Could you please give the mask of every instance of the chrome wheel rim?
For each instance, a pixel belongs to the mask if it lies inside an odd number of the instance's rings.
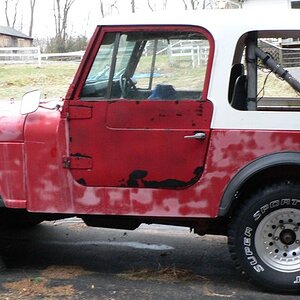
[[[281,272],[300,272],[300,209],[284,208],[286,209],[279,209],[267,215],[260,223],[255,234],[255,244],[257,253],[263,262],[271,268]]]

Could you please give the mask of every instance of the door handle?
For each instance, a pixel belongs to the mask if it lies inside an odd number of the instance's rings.
[[[206,133],[202,132],[198,132],[191,136],[184,136],[185,139],[195,139],[202,140],[206,138]]]

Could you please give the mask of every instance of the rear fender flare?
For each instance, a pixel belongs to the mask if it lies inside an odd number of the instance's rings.
[[[262,171],[275,167],[282,166],[300,166],[300,152],[281,152],[264,156],[257,159],[253,161],[246,166],[242,169],[232,178],[223,194],[222,198],[220,203],[218,216],[222,217],[226,215],[229,211],[231,206],[234,201],[234,197],[237,191],[240,190],[247,181]]]

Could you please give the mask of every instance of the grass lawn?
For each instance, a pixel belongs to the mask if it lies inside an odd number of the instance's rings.
[[[64,97],[80,63],[76,62],[53,62],[51,63],[43,63],[40,69],[35,65],[0,65],[0,100],[9,100],[12,98],[19,101],[25,93],[34,89],[39,89],[43,95],[49,98],[58,97]],[[170,74],[169,76],[154,78],[153,86],[165,80],[168,84],[172,84],[176,88],[181,89],[185,87],[196,89],[202,88],[205,72],[205,68],[192,68],[184,62],[178,63],[174,66],[170,66],[165,56],[157,56],[157,64],[159,67],[159,73],[164,74]],[[265,85],[264,96],[281,97],[292,97],[299,98],[299,95],[285,82],[277,78],[274,74],[270,74]],[[144,57],[138,67],[137,72],[144,72],[149,73],[151,64],[150,57]],[[267,73],[259,71],[258,88],[258,92],[263,86]],[[149,78],[138,79],[138,87],[148,86]],[[257,97],[259,98],[264,95],[262,93]]]
[[[42,64],[41,68],[39,68],[35,65],[0,65],[0,100],[8,100],[12,98],[16,100],[20,100],[25,92],[35,89],[40,89],[43,95],[47,96],[48,98],[55,97],[62,97],[66,94],[68,87],[72,80],[78,67],[78,63],[72,62],[65,63],[64,61],[60,63],[52,63]]]
[[[299,98],[299,95],[289,84],[272,73],[273,74],[270,74],[265,83],[264,93],[262,93],[257,97],[259,98],[263,96],[268,97],[277,97],[282,98],[286,97]],[[263,88],[265,80],[269,71],[263,72],[259,70],[258,75],[258,91],[259,91]]]

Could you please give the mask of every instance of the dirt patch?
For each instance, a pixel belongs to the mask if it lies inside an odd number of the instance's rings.
[[[48,286],[48,280],[44,278],[35,278],[33,279],[24,279],[19,281],[3,283],[4,288],[8,289],[8,293],[5,294],[3,299],[11,300],[14,299],[32,299],[32,297],[41,296],[47,299],[53,299],[56,297],[62,297],[71,298],[76,292],[72,285],[66,285],[56,286],[52,287]]]
[[[42,277],[44,277],[48,279],[72,279],[79,276],[88,275],[92,274],[92,272],[84,270],[82,267],[76,266],[57,266],[53,265],[55,266],[50,266],[41,272]]]
[[[165,268],[159,268],[158,270],[146,269],[129,271],[118,275],[120,277],[131,280],[150,280],[154,281],[175,282],[189,281],[204,280],[209,280],[202,276],[195,274],[190,270],[183,269],[179,269],[174,267],[167,267]]]
[[[77,292],[72,284],[63,284],[55,285],[51,284],[52,280],[68,280],[76,278],[80,276],[92,274],[92,272],[87,271],[82,268],[78,266],[50,266],[41,272],[39,277],[31,278],[26,278],[18,281],[2,283],[2,285],[8,292],[4,294],[1,294],[0,299],[10,300],[19,299],[33,299],[36,297],[41,297],[44,299],[57,299],[58,297],[62,297],[65,299],[75,299]]]

